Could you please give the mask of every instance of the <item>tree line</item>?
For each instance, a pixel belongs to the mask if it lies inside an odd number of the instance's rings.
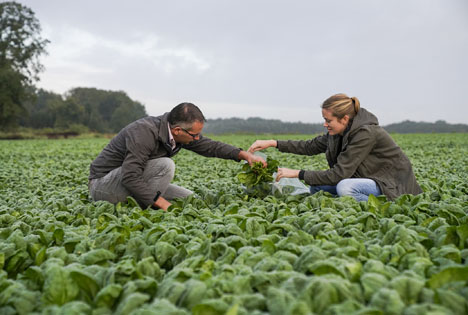
[[[439,120],[434,123],[428,122],[417,122],[409,120],[404,120],[406,121],[391,124],[384,126],[387,131],[393,133],[468,133],[468,124],[450,124],[443,120]]]
[[[204,133],[218,134],[235,133],[233,134],[252,133],[258,133],[293,134],[316,134],[324,131],[324,127],[320,124],[296,122],[284,122],[280,120],[270,119],[265,119],[257,117],[247,118],[248,119],[236,118],[228,118],[208,119],[204,127]]]
[[[256,117],[244,119],[239,118],[215,119],[208,119],[204,128],[204,133],[217,134],[224,134],[229,133],[233,134],[252,133],[299,134],[314,134],[323,133],[326,131],[322,123],[283,122],[279,120],[265,119]],[[441,120],[434,123],[424,122],[416,122],[407,120],[402,122],[383,126],[383,128],[392,133],[468,133],[468,125],[464,124],[450,124]]]
[[[19,118],[18,123],[23,127],[36,129],[51,128],[57,131],[72,130],[79,133],[88,131],[104,133],[116,133],[122,128],[133,121],[148,115],[144,105],[137,101],[132,100],[124,91],[111,91],[82,87],[72,89],[63,95],[41,89],[33,91],[34,97],[24,103],[25,114]],[[249,118],[227,118],[207,119],[203,132],[207,134],[262,134],[266,133],[279,134],[316,134],[326,132],[322,123],[285,122],[274,119],[265,119],[257,117]],[[434,123],[424,122],[416,122],[407,120],[402,122],[382,126],[390,133],[441,133],[468,132],[468,124],[450,124],[441,120]]]
[[[59,130],[73,130],[77,132],[90,131],[105,133],[115,133],[132,121],[147,116],[144,105],[138,102],[133,100],[123,91],[109,91],[92,88],[75,88],[68,91],[63,97],[62,95],[40,89],[34,92],[35,97],[23,104],[26,114],[18,119],[20,126],[31,128],[51,128]]]

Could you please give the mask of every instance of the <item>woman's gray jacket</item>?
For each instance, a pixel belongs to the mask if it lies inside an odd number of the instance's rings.
[[[378,120],[374,115],[363,108],[361,108],[355,117],[349,130],[343,135],[322,135],[307,141],[278,141],[278,149],[283,152],[305,155],[315,155],[321,153],[325,153],[330,169],[322,171],[305,171],[304,176],[305,182],[310,185],[337,185],[342,179],[351,178],[369,178],[376,182],[384,195],[390,199],[394,199],[403,194],[420,194],[422,190],[417,182],[408,158],[385,130],[378,125]]]

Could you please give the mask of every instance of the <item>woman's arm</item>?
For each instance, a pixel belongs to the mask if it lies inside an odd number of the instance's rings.
[[[326,151],[328,143],[328,135],[321,135],[313,139],[305,141],[306,140],[288,140],[284,141],[278,140],[256,140],[250,147],[248,151],[253,153],[253,152],[266,149],[270,147],[276,147],[282,152],[304,155],[314,155],[322,153]]]
[[[277,147],[277,141],[275,140],[256,140],[250,147],[248,150],[248,152],[252,153],[257,151],[265,149],[271,147]]]
[[[328,146],[328,134],[324,135],[318,136],[313,139],[309,140],[294,140],[280,141],[282,140],[277,141],[277,147],[279,151],[284,152],[302,155],[316,155],[325,152]]]

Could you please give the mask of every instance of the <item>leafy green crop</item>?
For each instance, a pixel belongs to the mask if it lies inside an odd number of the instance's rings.
[[[246,192],[249,196],[263,198],[271,193],[271,184],[273,180],[273,173],[277,171],[279,164],[279,162],[267,156],[267,166],[263,168],[263,164],[260,162],[254,162],[251,167],[247,162],[242,167],[242,171],[237,176],[240,182],[246,186]]]
[[[468,139],[465,134],[425,135],[394,135],[395,140],[409,156],[424,193],[417,196],[404,195],[391,202],[382,197],[371,196],[368,202],[357,202],[350,197],[336,198],[321,192],[314,195],[268,195],[263,198],[245,198],[245,188],[234,179],[244,166],[229,160],[207,159],[186,150],[174,157],[177,167],[174,183],[195,191],[194,196],[174,201],[168,212],[140,209],[132,198],[125,204],[112,205],[104,201],[90,202],[87,190],[88,166],[109,139],[29,141],[0,141],[0,314],[238,314],[422,314],[467,314],[468,310]],[[323,156],[312,157],[286,154],[268,148],[268,156],[289,168],[322,170],[328,167]],[[240,147],[249,146],[256,137],[236,135],[216,138]],[[305,135],[294,139],[308,139]]]
[[[263,164],[260,162],[254,162],[251,167],[247,162],[242,167],[242,171],[237,176],[240,182],[245,185],[249,188],[254,186],[265,182],[269,182],[273,181],[273,173],[277,171],[279,165],[278,161],[268,157],[266,163],[267,161],[267,166],[263,168]]]

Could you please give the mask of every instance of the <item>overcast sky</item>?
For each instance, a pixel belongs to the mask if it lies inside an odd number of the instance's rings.
[[[184,101],[193,102],[201,108],[207,118],[252,117],[274,118],[286,121],[322,122],[320,104],[330,96],[339,92],[360,98],[361,105],[377,115],[382,125],[407,120],[434,122],[441,119],[451,123],[468,123],[468,0],[351,0],[345,1],[315,0],[283,0],[205,0],[201,1],[85,0],[75,1],[53,0],[19,0],[34,11],[43,29],[43,36],[51,41],[47,48],[49,54],[40,59],[46,68],[37,86],[61,94],[75,87],[95,87],[100,89],[125,91],[132,99],[142,102],[150,115],[159,115]]]

